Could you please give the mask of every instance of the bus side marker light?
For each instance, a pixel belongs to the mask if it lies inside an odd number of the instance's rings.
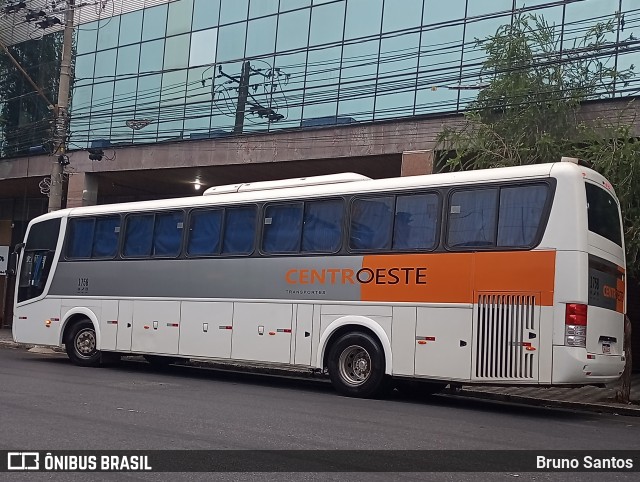
[[[424,340],[418,340],[418,344],[425,345],[427,342]]]
[[[271,332],[270,330],[269,335],[274,336],[272,335],[276,335],[276,332],[272,331]]]
[[[146,330],[150,328],[150,326],[146,325],[144,327],[145,331]]]
[[[589,354],[587,354],[587,359],[595,359],[595,355]]]
[[[28,318],[25,316],[21,316],[17,318],[20,320],[25,320]]]
[[[118,321],[116,320],[109,320],[108,319],[107,324],[114,324],[114,325],[118,324]]]
[[[524,342],[523,341],[522,346],[524,346],[526,351],[536,351],[536,348],[532,346],[532,344],[528,342]]]
[[[50,327],[52,322],[50,322],[52,321],[48,319],[45,321],[45,325],[48,329]]]
[[[277,332],[288,333],[292,333],[292,330],[290,329],[277,329]]]
[[[167,323],[167,327],[179,327],[179,324],[177,323]]]
[[[230,325],[221,325],[220,324],[219,329],[226,330],[232,330],[233,327]],[[261,334],[260,332],[259,334]]]

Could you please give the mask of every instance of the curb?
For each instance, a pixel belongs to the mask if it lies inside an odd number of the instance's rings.
[[[640,405],[632,406],[627,406],[619,404],[594,402],[588,403],[552,399],[548,398],[537,398],[529,396],[479,391],[476,386],[471,390],[463,388],[446,388],[440,395],[448,398],[463,400],[472,398],[483,400],[489,400],[524,405],[547,408],[569,409],[587,412],[605,413],[609,414],[640,417]],[[328,378],[324,375],[310,370],[304,370],[290,369],[260,364],[240,364],[232,362],[220,362],[191,359],[182,366],[188,366],[213,369],[244,374],[253,374],[327,382]],[[66,353],[62,347],[45,347],[8,341],[0,340],[0,348],[24,349],[34,353]]]
[[[0,340],[0,348],[19,349],[23,349],[29,351],[35,349],[42,353],[40,350],[50,350],[57,353],[65,353],[65,349],[60,347],[54,346],[45,346],[33,344],[28,344],[15,342],[11,340]]]
[[[576,410],[588,412],[604,413],[616,415],[631,416],[640,417],[640,405],[634,406],[633,405],[627,406],[620,404],[613,404],[593,402],[589,403],[569,401],[510,394],[504,394],[492,392],[483,392],[461,388],[460,390],[451,389],[447,389],[441,393],[448,397],[458,399],[467,399],[472,398],[512,403],[547,408],[555,408]]]

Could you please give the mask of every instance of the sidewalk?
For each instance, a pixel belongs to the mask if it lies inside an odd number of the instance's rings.
[[[538,406],[619,414],[623,415],[640,416],[640,373],[634,373],[632,377],[631,390],[631,399],[633,403],[629,405],[625,405],[615,402],[615,396],[617,385],[610,388],[600,388],[589,386],[574,388],[507,387],[497,387],[466,385],[459,387],[446,389],[443,394],[452,397],[469,397]],[[206,362],[193,360],[192,365],[221,369],[286,376],[304,377],[308,378],[312,376],[308,370],[275,368],[270,366],[257,363],[246,366],[231,362]],[[0,348],[5,347],[29,349],[34,345],[17,344],[13,341],[10,329],[1,329],[0,334]],[[59,348],[54,348],[55,351],[65,351]]]

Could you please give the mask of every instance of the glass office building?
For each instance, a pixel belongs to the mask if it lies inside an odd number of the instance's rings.
[[[640,10],[635,0],[279,0],[179,0],[118,15],[105,8],[100,19],[77,27],[71,130],[71,148],[148,143],[170,140],[214,138],[235,134],[389,120],[462,111],[487,80],[481,69],[485,53],[481,42],[520,13],[540,15],[556,29],[559,51],[569,54],[594,24],[613,19],[616,31],[608,36],[614,47],[596,55],[611,68],[624,69],[637,62],[639,55],[633,42],[622,42],[639,30]],[[633,82],[602,93],[603,97],[634,95],[640,86]]]
[[[75,3],[74,79],[72,90],[68,166],[62,179],[66,207],[198,194],[197,187],[353,171],[373,177],[424,174],[437,131],[473,101],[490,78],[483,70],[485,52],[482,41],[519,15],[536,14],[555,28],[556,52],[542,62],[582,56],[619,71],[640,63],[640,0],[108,0]],[[41,88],[42,97],[5,55],[0,55],[0,242],[12,246],[21,240],[28,220],[47,211],[47,191],[51,175],[52,113],[43,98],[56,103],[65,2],[0,0],[0,40]],[[639,95],[640,79],[634,78],[597,94],[605,103],[595,103],[616,116],[618,104],[609,100]],[[593,25],[612,20],[613,32],[606,34],[607,48],[575,50]],[[90,160],[86,148],[104,149],[105,162]],[[39,29],[40,10],[59,23]]]

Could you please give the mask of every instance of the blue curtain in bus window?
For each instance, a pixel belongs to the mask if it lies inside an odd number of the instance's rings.
[[[187,252],[190,256],[200,256],[217,254],[220,250],[220,239],[222,224],[222,210],[208,210],[206,211],[196,211],[192,212],[190,220],[190,228]]]
[[[226,254],[250,254],[253,250],[255,235],[256,217],[256,207],[244,207],[242,208],[227,208],[226,211],[223,247],[222,252]]]
[[[504,188],[500,190],[500,206],[498,228],[498,246],[507,247],[523,247],[532,245],[537,234],[547,197],[548,189],[547,185],[533,185]]]
[[[89,258],[91,254],[94,230],[94,218],[90,218],[88,219],[71,219],[69,222],[69,232],[67,252],[67,258]]]
[[[155,224],[153,244],[153,255],[157,256],[176,257],[180,252],[183,229],[183,211],[157,214],[155,218]]]
[[[339,250],[342,237],[342,230],[344,213],[343,200],[328,200],[326,201],[314,201],[305,203],[305,207],[302,242],[302,252],[322,252],[331,253]]]
[[[264,252],[273,253],[287,253],[298,252],[300,248],[301,235],[303,212],[303,203],[293,203],[284,205],[271,205],[266,208],[265,213],[262,247]]]
[[[112,216],[108,217],[97,218],[95,224],[95,235],[93,240],[92,257],[101,258],[99,257],[111,258],[115,256],[117,252],[120,221],[120,216]]]
[[[127,218],[123,251],[124,256],[133,257],[150,256],[151,252],[153,237],[153,231],[154,215],[134,215]]]
[[[391,246],[391,239],[393,220],[393,196],[386,197],[363,199],[357,199],[352,203],[351,214],[350,241],[350,248],[358,250],[376,250],[389,249]]]
[[[457,191],[451,196],[449,208],[449,221],[447,242],[450,247],[462,247],[466,248],[495,246],[495,239],[497,212],[497,203],[498,189],[485,189],[481,190]]]
[[[435,193],[418,195],[398,196],[396,202],[393,242],[393,250],[430,249],[434,248],[436,243],[438,214],[438,197]]]

